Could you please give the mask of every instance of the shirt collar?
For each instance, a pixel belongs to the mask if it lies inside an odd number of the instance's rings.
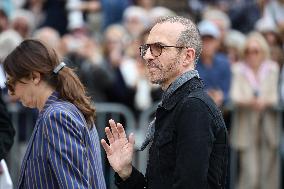
[[[59,93],[55,91],[48,97],[48,98],[46,102],[45,103],[44,107],[43,108],[40,112],[40,115],[42,115],[49,106],[53,103],[57,101],[58,101],[59,97]]]

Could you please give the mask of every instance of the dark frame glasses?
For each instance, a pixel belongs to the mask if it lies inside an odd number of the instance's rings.
[[[163,49],[166,48],[172,47],[175,48],[188,48],[186,47],[170,45],[165,45],[158,42],[157,43],[149,44],[145,44],[140,46],[139,48],[140,52],[140,55],[143,59],[149,47],[150,49],[151,54],[155,57],[159,57],[161,54]]]

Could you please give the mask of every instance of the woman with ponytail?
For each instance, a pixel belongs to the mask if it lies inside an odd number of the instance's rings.
[[[9,90],[9,94],[15,96],[25,106],[39,109],[39,115],[22,164],[18,188],[48,188],[52,189],[71,188],[84,188],[106,189],[102,168],[100,148],[98,135],[94,124],[95,116],[95,109],[92,107],[90,99],[86,95],[84,87],[72,69],[68,68],[64,62],[60,62],[56,52],[38,40],[28,39],[24,41],[9,54],[4,61],[4,69],[7,74],[7,86]]]

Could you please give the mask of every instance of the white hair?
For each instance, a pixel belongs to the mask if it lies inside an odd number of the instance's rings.
[[[11,29],[4,31],[1,33],[0,34],[0,50],[1,48],[0,55],[0,59],[1,61],[15,48],[21,43],[23,39],[22,38],[19,33]]]
[[[138,18],[140,22],[142,22],[146,28],[147,27],[149,26],[149,19],[147,11],[141,7],[137,6],[130,6],[126,8],[123,14],[123,20],[126,21],[127,19],[134,18]]]

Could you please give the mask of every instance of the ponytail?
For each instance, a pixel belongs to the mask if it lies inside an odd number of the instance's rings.
[[[85,88],[81,82],[78,77],[71,68],[65,66],[64,68],[60,70],[57,74],[57,82],[56,89],[59,93],[61,98],[66,100],[72,103],[81,111],[85,118],[87,123],[89,126],[91,129],[95,120],[95,109],[91,104],[91,99],[85,95],[87,93],[86,92]]]
[[[50,70],[47,76],[46,81],[52,86],[54,86],[56,91],[59,92],[60,98],[70,102],[76,106],[82,113],[86,121],[89,129],[93,127],[96,115],[95,112],[95,107],[91,103],[91,97],[86,96],[86,92],[85,88],[78,77],[75,73],[74,70],[66,66],[65,67],[65,63],[59,63],[59,58],[57,54],[54,49],[49,48],[45,46],[49,60],[55,64],[51,73]]]

